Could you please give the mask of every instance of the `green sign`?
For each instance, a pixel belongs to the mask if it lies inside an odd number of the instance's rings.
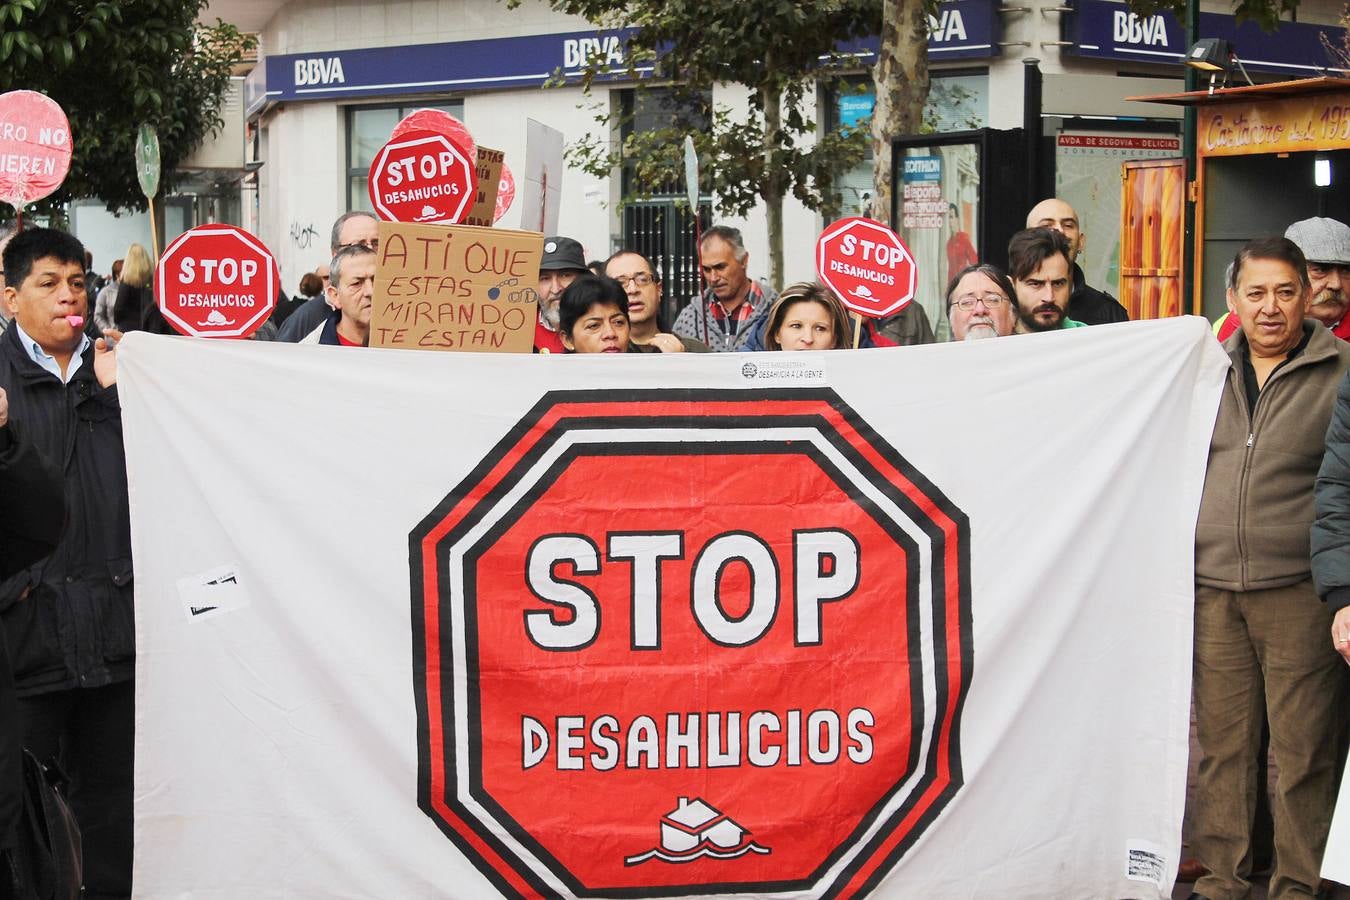
[[[158,191],[161,169],[159,144],[155,127],[143,123],[138,130],[135,151],[138,182],[147,199],[152,199]]]

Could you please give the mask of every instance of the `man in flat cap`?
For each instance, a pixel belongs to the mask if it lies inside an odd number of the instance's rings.
[[[545,239],[539,274],[538,298],[539,312],[534,347],[536,353],[566,353],[558,332],[559,322],[559,304],[563,291],[580,275],[589,272],[582,246],[577,240],[568,237],[552,236]]]

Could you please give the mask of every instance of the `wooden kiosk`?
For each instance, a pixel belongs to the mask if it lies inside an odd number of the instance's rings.
[[[1136,101],[1191,106],[1196,110],[1196,168],[1193,181],[1185,182],[1185,160],[1154,160],[1124,163],[1122,175],[1121,300],[1135,319],[1192,313],[1214,319],[1225,312],[1224,272],[1239,246],[1253,238],[1282,234],[1290,223],[1313,216],[1327,216],[1350,222],[1350,79],[1321,77],[1263,85],[1127,98]],[[1194,275],[1189,304],[1184,303],[1186,289],[1182,282],[1184,202],[1186,191],[1195,202]]]

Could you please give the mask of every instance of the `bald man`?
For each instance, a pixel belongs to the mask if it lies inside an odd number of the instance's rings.
[[[1071,253],[1073,288],[1069,301],[1068,318],[1089,325],[1106,324],[1128,320],[1128,311],[1110,295],[1086,285],[1084,273],[1076,260],[1086,242],[1078,214],[1066,201],[1058,198],[1049,198],[1035,205],[1027,216],[1026,228],[1044,227],[1058,231],[1064,235],[1070,246]]]

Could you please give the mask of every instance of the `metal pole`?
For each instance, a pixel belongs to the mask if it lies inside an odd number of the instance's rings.
[[[1196,220],[1196,203],[1192,201],[1188,183],[1184,197],[1183,296],[1191,299],[1193,313],[1203,313],[1203,303],[1195,304],[1195,269],[1197,262],[1195,252]],[[1195,107],[1187,104],[1184,108],[1183,129],[1183,150],[1188,181],[1193,182],[1198,175],[1196,146],[1197,120]],[[1199,28],[1199,0],[1186,0],[1185,20],[1186,36],[1186,46],[1188,50],[1200,39]],[[1199,72],[1191,66],[1184,66],[1184,88],[1188,92],[1200,89]]]
[[[1039,68],[1039,59],[1027,57],[1024,62],[1024,100],[1023,127],[1028,175],[1027,194],[1023,208],[1028,209],[1042,198],[1045,179],[1041,170],[1043,141],[1041,120],[1042,102],[1042,74]]]

